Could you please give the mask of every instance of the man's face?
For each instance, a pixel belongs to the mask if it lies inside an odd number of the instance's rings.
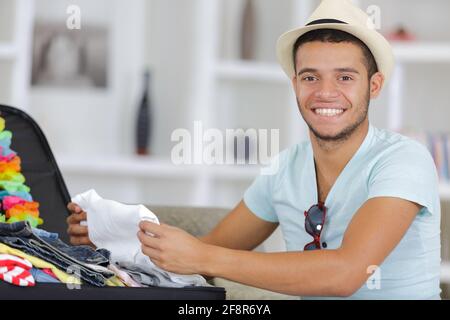
[[[296,76],[292,79],[300,113],[314,135],[321,140],[330,141],[346,140],[367,118],[368,107],[371,96],[367,69],[364,63],[364,56],[361,49],[357,45],[348,42],[334,43],[314,41],[301,45],[297,52],[296,61]]]

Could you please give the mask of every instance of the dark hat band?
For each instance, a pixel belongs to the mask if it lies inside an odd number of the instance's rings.
[[[335,19],[317,19],[319,20],[315,20],[305,25],[307,26],[320,24],[333,23],[347,24],[348,23]]]

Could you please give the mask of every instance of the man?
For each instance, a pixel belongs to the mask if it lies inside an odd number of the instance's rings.
[[[310,141],[296,145],[278,155],[279,169],[275,174],[259,176],[246,192],[242,201],[207,235],[198,239],[175,227],[144,222],[138,235],[144,252],[157,265],[169,271],[185,274],[197,273],[225,278],[245,284],[283,293],[305,297],[346,297],[366,299],[439,299],[440,237],[440,209],[436,168],[426,148],[398,134],[375,128],[368,123],[368,102],[378,96],[393,67],[392,51],[386,40],[370,26],[368,16],[346,0],[324,0],[311,17],[307,26],[286,33],[279,40],[277,46],[279,62],[292,81],[301,115],[309,127]],[[288,252],[278,253],[262,253],[250,251],[267,238],[279,225],[282,229]],[[72,243],[88,243],[87,230],[76,224],[87,216],[74,204],[69,204],[74,214],[69,218]],[[373,283],[365,284],[373,272]]]

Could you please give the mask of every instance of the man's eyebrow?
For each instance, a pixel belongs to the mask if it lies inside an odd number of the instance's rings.
[[[342,72],[346,72],[359,74],[359,73],[356,69],[348,67],[344,67],[346,68],[338,68],[334,69],[335,71]]]
[[[318,71],[317,69],[313,68],[304,68],[300,70],[299,71],[297,74],[297,76],[301,75],[301,74],[309,72],[314,73]]]
[[[344,67],[342,68],[335,68],[334,71],[341,72],[346,72],[350,73],[361,74],[356,69],[349,67]],[[309,72],[314,73],[318,72],[318,69],[312,68],[303,68],[302,70],[301,68],[297,74],[297,76],[299,76],[304,73],[308,73]]]

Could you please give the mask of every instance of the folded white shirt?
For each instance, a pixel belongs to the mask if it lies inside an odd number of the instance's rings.
[[[153,264],[148,256],[144,255],[141,250],[141,244],[137,236],[139,229],[139,223],[144,220],[150,221],[159,224],[159,221],[155,214],[143,205],[127,205],[111,200],[103,199],[97,194],[95,190],[90,190],[74,197],[72,201],[81,207],[87,214],[87,222],[89,237],[92,243],[99,248],[105,248],[111,252],[111,259],[113,263],[120,262],[127,262],[139,265],[147,265],[151,268],[159,268]],[[199,275],[181,275],[172,273],[161,269],[162,272],[167,273],[172,281],[189,286],[208,286],[205,279]]]

